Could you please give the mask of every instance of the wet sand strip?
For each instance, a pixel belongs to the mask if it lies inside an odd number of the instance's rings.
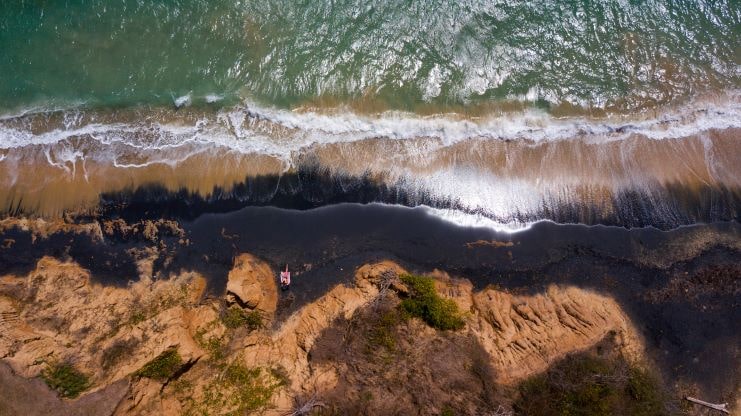
[[[229,190],[217,187],[205,197],[187,190],[171,191],[162,186],[153,184],[130,190],[103,194],[93,216],[108,218],[119,217],[130,220],[145,218],[168,218],[192,220],[203,214],[232,212],[248,206],[270,206],[289,209],[305,210],[342,203],[382,203],[412,207],[424,205],[441,209],[452,209],[471,214],[478,214],[500,223],[527,223],[544,220],[567,224],[608,225],[627,227],[653,227],[665,230],[700,222],[704,223],[741,220],[741,188],[713,185],[686,186],[678,183],[672,183],[650,190],[639,188],[626,189],[617,193],[611,193],[601,189],[581,189],[579,197],[567,198],[558,195],[546,196],[534,211],[517,211],[504,215],[468,206],[462,201],[451,198],[441,198],[402,184],[389,184],[370,175],[356,176],[332,173],[316,166],[304,166],[297,171],[279,175],[264,175],[249,177]]]

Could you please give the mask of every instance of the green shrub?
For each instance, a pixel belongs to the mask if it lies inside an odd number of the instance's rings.
[[[227,351],[224,342],[226,338],[226,334],[221,336],[213,336],[206,338],[205,335],[208,328],[202,328],[195,332],[194,338],[200,347],[208,351],[210,360],[215,363],[221,362],[226,356]]]
[[[245,326],[251,331],[256,330],[263,327],[263,321],[262,316],[257,310],[246,312],[242,309],[236,306],[232,306],[226,310],[222,317],[222,321],[227,328],[233,329]]]
[[[396,327],[403,319],[402,313],[395,309],[382,313],[373,323],[368,333],[368,346],[371,350],[375,350],[380,347],[384,348],[389,351],[395,351],[397,347],[396,335],[394,331]]]
[[[75,398],[89,387],[90,383],[87,376],[75,369],[72,365],[63,363],[61,364],[53,364],[40,373],[43,379],[49,387],[57,391],[62,397],[69,398]]]
[[[273,367],[269,369],[271,375],[277,382],[279,386],[286,386],[290,385],[290,378],[286,369],[281,365],[276,366],[278,367]]]
[[[633,400],[631,401],[632,414],[639,415],[657,415],[662,413],[664,407],[663,404],[664,398],[661,391],[658,387],[658,381],[646,371],[639,368],[631,368],[627,388],[627,392]]]
[[[274,384],[268,384],[262,376],[262,369],[258,368],[248,368],[245,366],[237,363],[233,363],[226,368],[225,379],[226,384],[234,387],[234,401],[238,408],[240,413],[252,411],[263,408],[267,406],[274,390],[278,387],[279,381]]]
[[[465,323],[457,306],[453,300],[441,298],[437,293],[434,286],[434,280],[428,277],[412,275],[401,276],[401,281],[408,286],[410,291],[409,297],[403,300],[401,304],[402,309],[411,315],[420,318],[433,328],[444,330],[457,330],[463,328]]]
[[[135,375],[162,381],[170,379],[183,365],[182,359],[177,350],[173,348],[165,351],[146,364],[134,374]]]
[[[191,396],[182,398],[186,404],[184,414],[191,415],[226,414],[233,415],[252,414],[271,406],[271,399],[275,391],[283,385],[284,381],[273,375],[271,371],[264,371],[260,368],[249,368],[242,364],[238,360],[225,366],[219,376],[204,386],[201,397],[196,400]]]
[[[135,325],[144,321],[147,319],[147,315],[142,311],[140,310],[136,310],[131,313],[131,314],[129,318],[129,322],[131,325]]]
[[[572,415],[596,416],[621,414],[644,416],[665,414],[665,408],[659,383],[643,370],[631,367],[621,358],[610,359],[581,355],[568,357],[555,365],[546,373],[530,378],[519,385],[519,395],[513,406],[516,414],[541,416]]]

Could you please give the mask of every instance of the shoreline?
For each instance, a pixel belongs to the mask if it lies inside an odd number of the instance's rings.
[[[532,146],[526,144],[473,142],[437,151],[426,161],[395,163],[396,158],[408,156],[409,149],[359,143],[334,147],[319,147],[297,158],[287,171],[278,159],[262,155],[242,156],[226,153],[194,156],[175,166],[158,164],[137,168],[123,168],[84,159],[53,166],[39,159],[51,157],[39,148],[20,161],[21,154],[0,159],[0,172],[7,173],[4,183],[0,183],[0,207],[4,216],[36,216],[52,218],[64,215],[138,217],[148,211],[157,216],[191,219],[204,213],[233,211],[250,205],[308,209],[340,203],[383,203],[413,207],[421,205],[478,216],[498,224],[523,224],[544,220],[566,223],[600,224],[633,227],[654,226],[665,230],[692,223],[740,220],[741,188],[734,163],[734,132],[730,131],[665,143],[641,139],[594,146],[580,140]],[[374,164],[369,160],[354,164],[345,158],[357,151],[368,152],[367,158],[393,152],[394,157],[375,167],[360,169]]]
[[[104,286],[123,287],[139,280],[143,270],[156,279],[166,279],[187,271],[202,275],[212,296],[223,292],[234,258],[241,253],[251,253],[279,270],[287,262],[295,273],[293,284],[276,315],[277,323],[316,301],[333,286],[350,284],[346,277],[358,266],[389,259],[416,273],[430,273],[438,269],[470,280],[477,291],[493,286],[515,293],[537,294],[553,283],[601,293],[616,300],[648,339],[647,349],[667,375],[686,379],[710,389],[739,383],[734,367],[721,365],[737,359],[731,350],[721,348],[719,343],[735,340],[734,323],[741,319],[735,304],[738,294],[737,281],[693,280],[698,273],[735,274],[741,261],[741,226],[736,222],[696,225],[665,232],[654,228],[630,229],[603,226],[563,225],[547,222],[534,223],[528,230],[512,234],[484,228],[460,227],[430,215],[421,209],[381,205],[339,204],[306,211],[289,210],[270,207],[249,207],[226,213],[202,215],[191,221],[129,223],[104,219],[96,226],[69,225],[68,231],[55,231],[44,237],[12,226],[0,232],[0,239],[7,247],[0,249],[0,263],[7,274],[26,275],[44,255],[74,261],[90,271],[92,280]],[[727,368],[711,374],[699,368]],[[703,299],[712,299],[712,308],[703,308]],[[693,291],[690,299],[682,288]]]
[[[100,115],[93,112],[41,114],[0,121],[0,135],[8,136],[0,149],[0,214],[50,217],[107,210],[120,211],[119,205],[171,205],[177,215],[194,217],[203,212],[221,212],[255,204],[304,209],[344,202],[377,202],[410,206],[422,205],[480,215],[496,223],[528,223],[544,219],[564,223],[604,224],[631,227],[654,226],[665,229],[698,222],[740,220],[741,188],[736,139],[741,130],[737,123],[738,101],[735,94],[725,110],[697,109],[685,114],[648,117],[648,121],[617,124],[542,119],[528,116],[494,122],[398,117],[365,118],[354,114],[321,114],[241,107],[206,114],[195,109],[115,112]]]
[[[0,20],[0,192],[0,416],[21,414],[335,416],[339,415],[550,416],[573,414],[660,416],[741,408],[741,131],[740,0],[662,2],[656,5],[612,0],[523,2],[276,2],[247,1],[93,2],[15,2]]]

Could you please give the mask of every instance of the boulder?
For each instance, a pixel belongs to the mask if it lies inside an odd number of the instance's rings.
[[[270,266],[251,255],[247,254],[242,254],[235,258],[234,266],[228,275],[228,279],[226,291],[228,300],[239,303],[244,306],[251,309],[258,309],[269,314],[275,313],[277,305],[277,291],[276,278]]]

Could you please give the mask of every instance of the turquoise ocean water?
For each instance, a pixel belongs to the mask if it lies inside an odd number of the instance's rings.
[[[270,106],[289,108],[320,99],[335,104],[356,100],[368,100],[390,109],[415,110],[421,106],[462,107],[506,101],[524,101],[543,108],[564,103],[626,112],[643,110],[710,91],[739,87],[741,71],[741,2],[735,0],[623,1],[440,1],[341,1],[163,0],[14,0],[0,4],[0,109],[7,114],[30,108],[115,107],[138,105],[207,104],[230,105],[245,98]]]

